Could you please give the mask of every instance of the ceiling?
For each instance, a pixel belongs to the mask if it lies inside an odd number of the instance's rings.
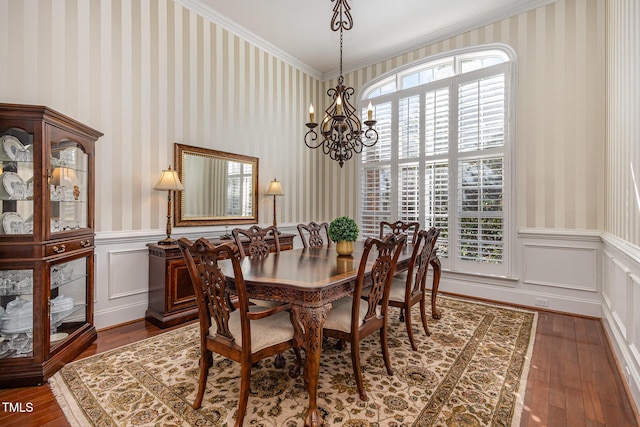
[[[345,73],[450,37],[549,3],[556,0],[350,0],[350,5],[354,24],[352,30],[344,32],[343,49],[343,69]],[[331,0],[174,0],[179,3],[310,74],[323,80],[337,75],[339,70],[339,32],[330,31],[330,23],[335,2]]]

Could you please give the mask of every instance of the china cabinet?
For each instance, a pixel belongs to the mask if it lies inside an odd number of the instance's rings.
[[[43,106],[0,104],[0,387],[9,387],[41,384],[62,366],[75,357],[95,340],[96,332],[93,323],[94,247],[94,145],[101,133],[66,116]]]

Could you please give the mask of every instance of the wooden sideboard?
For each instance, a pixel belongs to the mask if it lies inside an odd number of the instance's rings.
[[[198,316],[193,287],[182,255],[177,245],[162,245],[154,243],[147,244],[149,251],[149,290],[148,297],[149,303],[145,315],[147,320],[162,328],[173,326],[197,318]],[[279,237],[281,250],[293,250],[293,240],[296,235],[281,233]],[[210,239],[215,243],[226,241],[221,239]]]

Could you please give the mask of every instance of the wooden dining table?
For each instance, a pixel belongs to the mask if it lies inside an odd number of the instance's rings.
[[[240,262],[248,296],[252,298],[292,304],[292,312],[303,329],[303,344],[306,352],[305,371],[305,380],[309,395],[308,411],[304,423],[304,427],[313,427],[322,425],[323,421],[317,405],[318,383],[322,342],[322,329],[332,302],[353,292],[364,245],[364,241],[357,241],[352,256],[338,256],[334,247],[309,248],[297,249],[270,254],[263,258],[254,258],[246,257]],[[397,263],[396,272],[407,270],[413,249],[412,245],[405,245]],[[234,291],[234,275],[230,260],[223,260],[219,264],[228,281],[228,286]],[[369,255],[368,263],[373,264],[376,253]]]

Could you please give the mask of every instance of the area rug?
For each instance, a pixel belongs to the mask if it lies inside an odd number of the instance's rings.
[[[427,337],[421,327],[417,307],[412,314],[418,351],[411,350],[404,324],[398,320],[398,311],[390,314],[389,345],[394,374],[388,377],[381,354],[378,333],[360,342],[364,382],[369,398],[367,402],[359,400],[352,371],[349,346],[339,351],[331,340],[324,343],[320,370],[318,403],[327,426],[394,426],[515,426],[519,425],[537,318],[535,312],[445,297],[440,297],[437,303],[443,314],[441,320],[429,320],[431,336]],[[199,348],[197,324],[193,324],[145,340],[68,364],[50,379],[50,385],[71,426],[230,426],[234,424],[239,392],[239,364],[215,355],[202,408],[192,409],[197,387]],[[302,426],[308,401],[301,376],[293,379],[288,376],[288,368],[294,361],[293,352],[286,352],[287,366],[283,369],[274,368],[272,358],[253,367],[251,391],[244,425],[264,427],[279,426]]]

